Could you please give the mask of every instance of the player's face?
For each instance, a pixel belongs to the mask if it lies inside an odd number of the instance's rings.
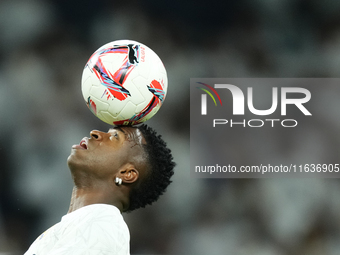
[[[103,132],[95,130],[90,132],[90,137],[84,137],[78,145],[73,145],[72,147],[71,154],[68,159],[68,164],[71,170],[91,173],[95,175],[99,178],[106,178],[111,175],[116,173],[124,164],[128,163],[137,164],[144,161],[144,155],[142,145],[145,141],[142,134],[138,128],[121,126],[110,129],[108,132]]]

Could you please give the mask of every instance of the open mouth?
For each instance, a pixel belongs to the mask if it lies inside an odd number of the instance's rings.
[[[85,149],[87,149],[87,144],[85,139],[83,139],[82,141],[81,139],[80,146],[83,147]]]

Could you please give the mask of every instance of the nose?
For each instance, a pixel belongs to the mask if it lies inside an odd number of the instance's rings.
[[[103,136],[104,133],[100,131],[96,130],[92,130],[90,133],[91,138],[92,138],[96,140],[100,140],[104,137]]]

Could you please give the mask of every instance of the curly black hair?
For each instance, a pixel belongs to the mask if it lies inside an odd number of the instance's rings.
[[[167,146],[161,135],[157,135],[156,131],[147,125],[144,124],[138,127],[147,143],[143,145],[146,153],[146,157],[148,161],[149,168],[143,181],[132,189],[129,196],[130,204],[127,213],[139,208],[143,208],[147,205],[150,205],[158,199],[165,191],[168,186],[172,181],[170,179],[174,172],[173,170],[176,164],[173,160],[173,157],[170,150]]]

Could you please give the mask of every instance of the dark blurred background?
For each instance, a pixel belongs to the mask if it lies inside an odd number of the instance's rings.
[[[193,179],[189,173],[189,78],[194,77],[339,77],[340,57],[340,1],[295,0],[183,1],[166,1],[44,0],[0,0],[0,7],[0,255],[22,255],[38,235],[57,222],[67,212],[71,195],[72,183],[66,161],[72,145],[77,143],[93,129],[107,131],[110,127],[97,119],[87,108],[81,95],[80,84],[82,70],[90,55],[103,44],[117,39],[130,39],[142,42],[151,48],[160,56],[168,72],[169,90],[164,104],[156,116],[148,121],[168,142],[178,164],[172,184],[165,195],[153,206],[124,215],[131,232],[131,254],[217,254],[288,255],[312,254],[333,255],[340,254],[340,182],[336,179],[225,179],[221,180]],[[319,121],[328,125],[311,126],[306,130],[313,139],[303,141],[286,139],[285,134],[278,133],[269,144],[261,145],[261,137],[253,137],[249,146],[274,146],[284,159],[286,154],[293,154],[296,159],[327,159],[328,153],[339,151],[339,135],[340,121],[339,114],[340,104],[339,97],[332,88],[319,86],[325,102],[331,102],[330,110]]]

